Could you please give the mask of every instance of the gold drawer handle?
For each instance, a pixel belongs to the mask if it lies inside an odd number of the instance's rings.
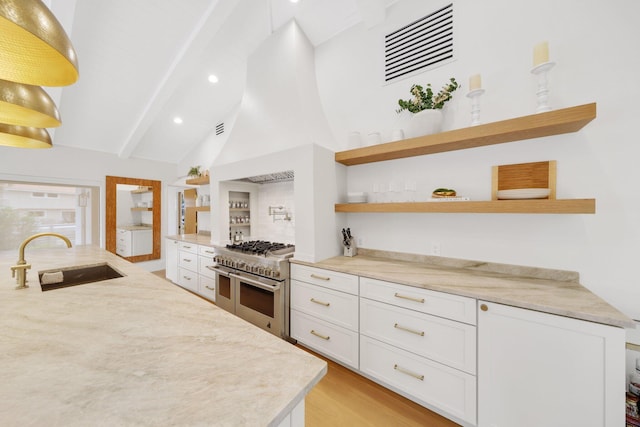
[[[424,331],[420,331],[406,327],[402,326],[397,323],[395,323],[394,326],[394,328],[408,332],[418,335],[422,336],[426,335]]]
[[[183,278],[190,281],[192,279],[190,277],[184,276],[183,277]]]
[[[331,337],[327,336],[317,333],[315,330],[311,330],[310,332],[311,334],[316,336],[325,340],[329,340],[330,338]]]
[[[425,303],[425,299],[423,298],[418,298],[402,295],[398,293],[395,293],[394,296],[398,298],[409,300],[421,303]]]
[[[485,304],[481,304],[480,307],[481,310],[484,311],[488,311],[488,306]]]
[[[400,372],[413,377],[421,381],[425,380],[424,379],[424,375],[420,375],[400,367],[396,364],[394,365],[394,369]]]
[[[191,262],[191,260],[189,259],[183,259],[183,261],[187,262]]]
[[[184,249],[191,249],[191,246],[183,246]]]
[[[210,287],[205,285],[205,288],[211,290],[211,291],[215,291],[215,288]]]
[[[321,276],[314,274],[309,275],[313,278],[319,279],[322,280],[329,281],[330,279],[329,277]]]
[[[216,253],[213,251],[207,250],[203,251],[208,254],[212,254]]]
[[[329,302],[325,302],[319,301],[313,298],[310,298],[310,301],[314,303],[328,307],[330,306],[330,304]]]

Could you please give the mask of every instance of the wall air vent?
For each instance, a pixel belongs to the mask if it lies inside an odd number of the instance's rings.
[[[222,122],[216,125],[216,135],[220,135],[224,133],[224,123]]]
[[[415,72],[433,68],[451,60],[454,56],[453,35],[453,3],[415,21],[385,36],[384,69],[384,78],[386,83],[399,79]]]

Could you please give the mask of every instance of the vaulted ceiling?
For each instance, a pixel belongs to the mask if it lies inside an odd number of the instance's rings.
[[[80,80],[74,85],[50,91],[57,100],[64,124],[52,132],[54,144],[117,154],[122,157],[131,157],[176,163],[205,138],[240,102],[244,90],[247,57],[258,45],[283,24],[295,18],[314,46],[318,46],[346,29],[362,22],[372,26],[384,13],[385,8],[396,0],[300,0],[296,3],[282,0],[50,0],[50,8],[67,29],[78,55],[80,67]],[[220,80],[214,84],[207,81],[212,73]],[[184,120],[179,126],[174,122],[176,116]]]

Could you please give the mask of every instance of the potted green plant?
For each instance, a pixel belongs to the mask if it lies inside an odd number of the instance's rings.
[[[398,99],[399,108],[395,111],[398,113],[405,111],[412,113],[411,124],[411,136],[418,136],[426,134],[436,133],[440,131],[442,122],[442,109],[448,101],[452,99],[452,93],[458,89],[459,85],[454,78],[450,78],[449,83],[443,86],[441,90],[435,95],[430,83],[425,87],[415,84],[411,86],[410,92],[414,97],[408,100]]]
[[[201,166],[194,166],[189,169],[188,176],[192,178],[197,178],[201,176],[201,170],[200,172]]]

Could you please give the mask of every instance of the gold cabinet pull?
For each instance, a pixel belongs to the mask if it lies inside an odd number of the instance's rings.
[[[191,259],[183,259],[183,261],[187,262],[191,262]]]
[[[204,250],[205,253],[209,254],[213,254],[216,252],[209,250]]]
[[[211,290],[211,291],[215,291],[215,288],[210,287],[205,285],[205,288]]]
[[[183,278],[187,280],[191,280],[191,278],[187,276],[183,276]]]
[[[330,277],[315,275],[317,274],[311,274],[310,277],[318,279],[328,281],[330,280]]]
[[[310,332],[311,334],[316,336],[325,340],[329,340],[330,338],[331,337],[320,334],[314,330],[311,330]]]
[[[395,297],[399,298],[413,301],[421,303],[425,303],[425,299],[423,298],[418,298],[402,295],[396,292],[394,295]]]
[[[310,298],[310,301],[314,303],[328,307],[330,306],[330,304],[329,302],[325,302],[317,300],[314,298]]]
[[[396,364],[394,364],[394,369],[402,373],[413,377],[421,381],[425,380],[424,379],[424,375],[420,375],[400,367]]]
[[[395,323],[394,326],[394,328],[408,332],[421,336],[425,336],[425,332],[424,331],[420,331],[406,327],[402,326],[397,323]]]
[[[485,304],[481,304],[480,307],[481,310],[484,311],[488,311],[488,306]]]

